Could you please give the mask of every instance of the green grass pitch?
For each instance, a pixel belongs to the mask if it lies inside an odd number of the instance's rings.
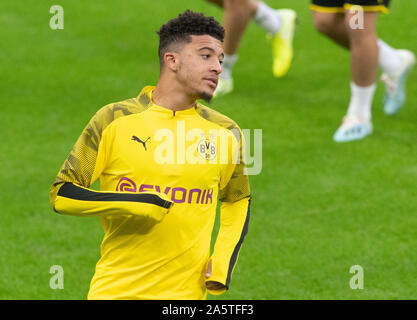
[[[244,37],[235,69],[235,90],[233,94],[213,101],[210,106],[233,118],[242,128],[263,130],[263,169],[261,174],[250,178],[253,195],[250,226],[227,294],[209,299],[415,299],[417,283],[417,146],[417,69],[409,76],[407,105],[394,117],[385,116],[382,110],[383,85],[378,86],[373,105],[374,134],[365,140],[346,144],[335,144],[331,138],[346,110],[349,98],[349,54],[318,34],[313,27],[307,0],[268,0],[270,6],[295,8],[299,15],[293,65],[287,77],[274,80],[271,70],[271,49],[261,29],[252,22]],[[103,232],[98,218],[80,218],[57,215],[49,206],[49,187],[81,131],[95,111],[105,104],[136,96],[144,85],[155,84],[158,77],[157,40],[156,30],[165,22],[187,8],[222,19],[222,11],[204,1],[70,1],[1,0],[0,5],[0,81],[0,204],[0,299],[85,299],[97,260]],[[417,30],[412,12],[417,12],[417,2],[413,0],[393,0],[390,15],[380,15],[378,27],[379,36],[395,48],[407,48],[417,52]],[[51,30],[49,8],[58,3],[64,8],[64,30]],[[51,265],[61,265],[65,272],[63,290],[52,290],[49,285]],[[352,265],[362,265],[364,272],[364,290],[352,290],[348,284],[353,275],[348,272]]]

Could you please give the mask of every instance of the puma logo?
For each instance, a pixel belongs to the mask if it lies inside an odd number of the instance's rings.
[[[146,144],[146,142],[151,138],[149,137],[144,141],[143,141],[137,137],[136,136],[132,136],[132,139],[130,139],[138,142],[142,144],[145,150],[146,151],[147,151]]]

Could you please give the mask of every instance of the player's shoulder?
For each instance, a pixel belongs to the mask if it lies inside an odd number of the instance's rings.
[[[234,120],[220,112],[215,110],[200,103],[197,103],[196,108],[197,113],[203,118],[208,121],[214,123],[223,128],[232,131],[237,131],[238,133],[241,131],[239,126],[238,125]]]
[[[98,110],[90,121],[90,125],[96,128],[101,132],[111,124],[113,124],[116,120],[120,120],[131,115],[140,113],[144,111],[148,108],[148,102],[144,101],[143,102],[143,98],[140,94],[138,97],[131,98],[124,100],[107,104]]]
[[[97,111],[94,117],[98,120],[102,121],[104,123],[110,123],[119,118],[125,116],[142,112],[146,110],[146,106],[140,103],[137,98],[131,98],[126,100],[110,103],[104,106]]]

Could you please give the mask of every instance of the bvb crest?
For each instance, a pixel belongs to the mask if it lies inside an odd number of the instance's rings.
[[[201,157],[206,160],[212,160],[216,158],[217,152],[217,147],[215,139],[214,135],[213,137],[211,134],[209,139],[208,139],[203,135],[202,139],[198,141],[197,147],[197,151],[200,157]]]

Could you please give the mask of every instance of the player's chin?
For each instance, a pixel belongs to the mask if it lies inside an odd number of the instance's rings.
[[[202,90],[200,92],[200,98],[206,101],[206,102],[210,102],[213,97],[215,91],[217,87],[217,83],[210,83],[207,85],[203,86]]]
[[[207,102],[209,103],[212,99],[213,98],[214,90],[210,91],[208,90],[204,90],[206,91],[201,91],[199,94],[200,99],[202,99]]]

